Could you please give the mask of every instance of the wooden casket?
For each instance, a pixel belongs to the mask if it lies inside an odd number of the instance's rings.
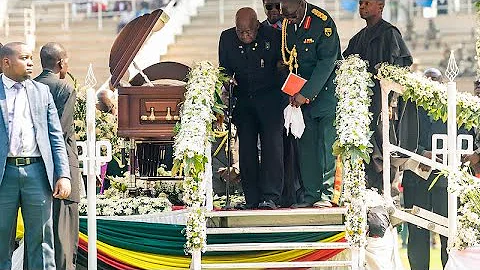
[[[169,19],[160,8],[149,14],[144,15],[133,20],[124,27],[116,39],[111,50],[109,63],[111,75],[111,85],[118,89],[118,136],[129,139],[131,144],[130,158],[132,175],[148,180],[155,180],[159,178],[157,172],[158,167],[163,164],[170,170],[172,159],[173,130],[176,123],[179,119],[180,104],[184,101],[185,85],[186,77],[189,71],[189,67],[175,62],[161,62],[148,67],[138,74],[126,85],[121,81],[127,70],[144,43],[153,31],[159,31]],[[157,85],[151,82],[162,80]]]

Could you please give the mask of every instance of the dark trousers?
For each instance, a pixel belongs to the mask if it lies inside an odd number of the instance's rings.
[[[53,206],[53,214],[54,218],[53,221],[55,252],[56,270],[76,270],[76,263],[79,234],[79,220],[78,203],[74,201],[54,199]]]
[[[410,172],[405,172],[403,180],[404,186],[404,200],[406,208],[411,208],[415,205],[448,218],[448,195],[446,187],[443,187],[437,184],[429,191],[428,189],[430,182],[422,179]],[[430,254],[430,231],[409,223],[408,226],[408,258],[412,270],[429,270]],[[447,264],[448,257],[446,250],[447,244],[447,237],[440,236],[441,244],[441,257],[443,268]]]
[[[305,123],[305,129],[303,134],[299,141],[299,158],[301,177],[305,191],[305,202],[310,203],[314,203],[320,200],[331,201],[333,193],[333,189],[335,170],[335,160],[332,147],[336,137],[336,131],[333,124],[335,119],[335,113],[319,117],[312,117],[308,107],[302,110]]]
[[[277,204],[280,204],[280,197],[282,193],[284,173],[283,168],[283,126],[284,122],[282,104],[282,99],[279,93],[271,93],[262,95],[238,98],[234,113],[234,123],[237,127],[239,140],[239,160],[242,188],[245,194],[246,204],[255,205],[264,200],[271,200]],[[257,143],[258,137],[260,137],[261,149],[261,162],[259,161]]]
[[[281,207],[289,207],[293,204],[298,203],[302,203],[304,200],[304,191],[302,183],[300,176],[300,170],[298,158],[298,140],[291,133],[286,135],[285,131],[283,135],[284,151],[284,182],[283,191],[281,199]]]

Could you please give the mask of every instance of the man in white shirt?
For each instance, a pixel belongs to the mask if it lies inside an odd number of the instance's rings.
[[[25,229],[25,239],[27,256],[26,269],[42,269],[55,270],[53,235],[52,206],[53,197],[62,199],[68,197],[71,191],[69,166],[61,127],[56,108],[48,86],[30,80],[33,66],[32,53],[25,43],[14,42],[7,44],[0,49],[0,61],[3,72],[0,78],[0,207],[2,214],[0,221],[0,270],[10,269],[12,264],[11,260],[13,243],[15,234],[18,208],[21,206]]]

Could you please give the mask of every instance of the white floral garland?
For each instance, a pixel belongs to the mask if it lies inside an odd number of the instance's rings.
[[[420,74],[409,72],[408,68],[404,68],[388,64],[382,64],[376,76],[380,79],[385,79],[389,81],[397,83],[404,88],[404,92],[402,96],[404,100],[410,100],[425,109],[430,116],[437,120],[441,119],[445,123],[447,119],[447,88],[445,84],[441,84],[424,77]],[[480,98],[472,95],[466,92],[457,92],[457,121],[458,125],[463,126],[467,129],[480,126]]]
[[[470,247],[476,247],[480,246],[480,179],[472,175],[469,168],[467,164],[455,172],[451,173],[447,171],[442,171],[440,175],[448,177],[449,181],[448,186],[448,191],[459,197],[460,201],[460,206],[458,210],[457,221],[457,228],[455,240],[449,248],[461,250]]]
[[[101,195],[97,195],[96,212],[96,216],[118,216],[141,215],[163,212],[167,212],[172,210],[172,205],[166,197],[153,198],[147,197],[133,197],[125,198],[118,196],[109,197]],[[81,199],[79,206],[79,211],[80,215],[87,215],[87,199]]]
[[[366,185],[364,166],[364,162],[369,162],[369,155],[372,147],[370,140],[372,133],[369,128],[372,118],[369,108],[371,101],[372,90],[368,87],[373,87],[372,75],[367,72],[367,62],[362,60],[358,55],[353,55],[342,61],[337,71],[336,84],[336,94],[338,101],[336,112],[336,119],[337,139],[334,145],[334,154],[342,157],[343,171],[343,196],[347,209],[345,225],[346,225],[346,238],[349,243],[358,246],[362,246],[366,245],[367,218],[365,201]]]
[[[455,240],[453,246],[449,246],[450,249],[463,249],[469,247],[480,246],[480,180],[470,174],[467,165],[456,172],[452,172],[449,178],[449,171],[443,171],[442,174],[449,179],[448,187],[448,191],[457,195],[460,199],[460,205],[457,221],[458,226]],[[447,119],[447,89],[446,85],[432,81],[419,74],[411,73],[406,68],[402,68],[387,64],[383,64],[379,70],[377,75],[379,79],[385,79],[397,83],[404,88],[403,99],[409,99],[425,109],[430,116],[437,120],[441,119],[445,123]],[[480,98],[465,92],[457,92],[457,125],[462,125],[467,129],[480,126]]]
[[[221,76],[219,69],[214,67],[210,62],[204,61],[195,65],[188,75],[188,81],[186,85],[185,101],[182,107],[180,116],[181,118],[174,144],[174,167],[171,172],[174,174],[179,173],[185,176],[183,201],[190,211],[185,232],[186,238],[185,251],[191,253],[195,250],[204,250],[206,246],[206,233],[205,210],[203,207],[206,197],[205,190],[205,183],[203,183],[203,177],[205,170],[205,166],[208,160],[207,155],[211,155],[211,153],[206,153],[213,133],[212,128],[212,123],[215,119],[213,112],[213,108],[215,104],[215,94]]]
[[[477,1],[475,5],[476,5],[477,24],[477,28],[476,30],[477,34],[476,47],[477,67],[477,80],[480,80],[480,1]]]

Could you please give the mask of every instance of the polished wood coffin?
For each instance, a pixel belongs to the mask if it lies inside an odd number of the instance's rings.
[[[190,68],[180,63],[170,62],[161,62],[144,69],[143,72],[151,82],[162,80],[161,84],[147,85],[143,76],[139,74],[130,81],[128,86],[121,85],[121,80],[136,55],[152,31],[158,31],[164,26],[168,18],[160,8],[150,13],[137,18],[126,25],[113,44],[110,55],[111,84],[118,89],[118,136],[138,140],[172,140],[175,123],[179,120],[179,112],[180,106],[184,99],[186,77]],[[171,83],[165,83],[165,79],[168,79]]]

